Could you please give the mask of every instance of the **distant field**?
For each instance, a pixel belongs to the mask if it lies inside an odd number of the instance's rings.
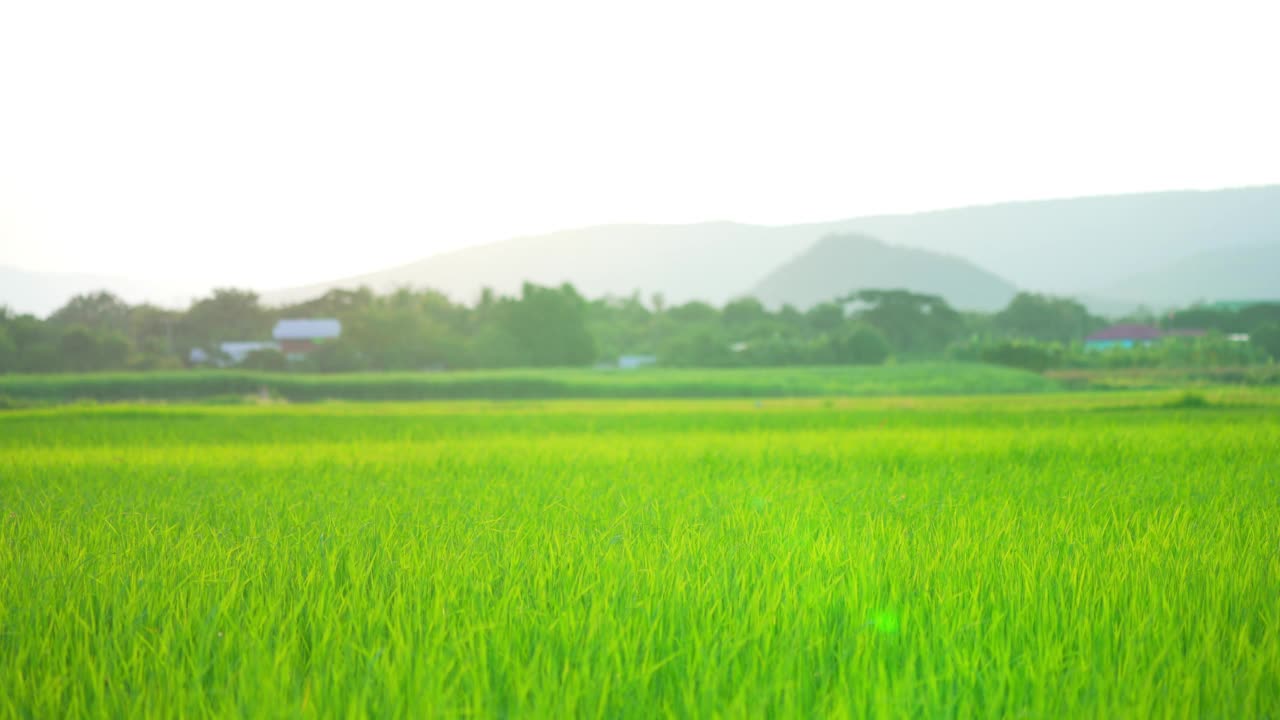
[[[1041,392],[1058,388],[1057,383],[1029,372],[985,365],[949,364],[906,364],[897,366],[769,368],[692,370],[651,368],[635,371],[577,369],[316,375],[214,371],[0,376],[0,397],[19,403],[60,403],[81,400],[108,401],[148,400],[152,401],[235,400],[262,394],[294,402],[329,400],[376,401],[462,399],[504,399],[863,396]]]
[[[0,717],[132,716],[821,717],[1280,717],[1280,392],[1237,389],[1183,392],[784,400],[610,400],[227,406],[74,406],[0,412]]]
[[[1232,385],[1264,387],[1269,386],[1280,386],[1280,365],[1274,364],[1239,367],[1185,368],[1144,368],[1076,369],[1052,370],[1045,373],[1046,377],[1068,389],[1107,390],[1129,390]]]

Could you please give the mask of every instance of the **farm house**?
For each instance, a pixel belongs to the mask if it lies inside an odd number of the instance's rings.
[[[291,360],[301,359],[322,344],[339,338],[341,334],[341,323],[335,318],[314,318],[312,319],[283,319],[277,322],[273,329],[273,338],[280,346],[280,350]]]
[[[1085,338],[1085,347],[1089,349],[1105,349],[1115,347],[1122,347],[1127,348],[1154,343],[1162,338],[1163,334],[1161,330],[1152,326],[1132,324],[1123,324],[1109,327],[1094,333]]]

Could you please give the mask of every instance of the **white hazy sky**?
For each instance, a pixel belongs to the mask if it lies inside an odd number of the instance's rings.
[[[124,274],[272,288],[371,271],[468,244],[601,222],[729,220],[786,223],[1008,200],[1148,190],[1219,187],[1280,182],[1280,3],[1270,2],[777,2],[425,2],[0,0],[0,263],[29,269]]]

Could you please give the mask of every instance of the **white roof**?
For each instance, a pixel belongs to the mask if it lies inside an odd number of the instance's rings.
[[[331,339],[338,338],[341,333],[341,324],[337,319],[329,318],[315,318],[313,319],[283,319],[277,322],[273,330],[273,337],[277,340],[300,340]]]
[[[244,361],[250,353],[262,350],[279,350],[279,343],[268,341],[241,341],[239,342],[224,342],[219,345],[219,350],[234,362],[239,363]]]
[[[270,341],[235,341],[233,342],[224,342],[220,344],[219,348],[222,352],[232,355],[239,353],[247,353],[257,350],[274,349],[279,350],[278,343]]]

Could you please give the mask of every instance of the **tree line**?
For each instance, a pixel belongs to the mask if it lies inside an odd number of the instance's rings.
[[[1158,318],[1145,312],[1120,321],[1211,331],[1205,337],[1176,339],[1141,348],[1094,351],[1081,347],[1084,337],[1109,323],[1074,300],[1023,292],[997,313],[959,312],[939,297],[896,289],[862,290],[803,311],[790,306],[772,310],[753,298],[740,298],[720,306],[698,301],[669,306],[660,295],[586,299],[569,283],[554,288],[528,284],[511,297],[486,290],[473,305],[460,304],[435,291],[403,289],[381,296],[368,289],[333,290],[311,301],[267,308],[253,291],[221,288],[182,311],[127,303],[106,291],[76,296],[45,319],[0,310],[0,372],[72,372],[185,368],[192,350],[199,348],[216,357],[220,342],[269,340],[274,323],[281,318],[332,317],[341,320],[343,334],[294,363],[272,349],[251,353],[240,366],[254,369],[329,372],[611,365],[622,355],[652,356],[661,366],[694,367],[877,364],[890,360],[949,359],[995,363],[1042,370],[1052,367],[1236,365],[1280,359],[1280,303],[1258,304],[1240,310],[1194,307]]]

